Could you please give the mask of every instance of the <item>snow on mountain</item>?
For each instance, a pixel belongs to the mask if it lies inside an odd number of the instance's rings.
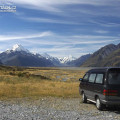
[[[56,57],[53,57],[46,53],[44,53],[40,55],[46,58],[46,59],[50,59],[52,61],[53,60],[57,60],[58,61],[60,60]]]
[[[50,60],[43,57],[41,56],[40,58],[40,54],[38,55],[39,54],[34,55],[34,54],[30,52],[22,46],[21,45],[17,45],[17,44],[13,46],[13,48],[1,53],[0,56],[0,60],[4,65],[15,66],[25,66],[30,67],[28,66],[33,67],[50,67],[52,66],[53,68],[54,64],[51,60]]]
[[[13,49],[8,49],[4,52],[8,54],[12,52],[17,52],[15,51],[20,52],[22,51],[23,52],[30,53],[29,50],[25,49],[22,45],[15,44],[12,48]]]
[[[11,48],[13,49],[6,49],[8,50],[4,52],[8,54],[9,54],[13,52],[22,52],[28,54],[26,53],[33,55],[31,56],[35,56],[39,58],[45,58],[46,60],[50,60],[54,65],[59,66],[67,63],[68,62],[75,60],[76,58],[71,55],[70,55],[67,57],[59,58],[50,56],[49,54],[45,53],[41,54],[37,53],[33,53],[29,52],[30,51],[26,49],[21,45],[16,44]]]
[[[29,53],[30,53],[29,50],[25,49],[22,45],[15,44],[12,49],[12,51],[23,51]]]
[[[70,55],[67,57],[59,58],[60,63],[64,63],[62,64],[72,61],[77,59],[71,55]]]
[[[40,55],[46,58],[47,59],[49,59],[54,58],[46,53],[44,53]]]
[[[45,58],[58,63],[58,62],[63,64],[71,61],[76,60],[76,58],[71,55],[70,55],[67,57],[59,58],[50,56],[49,54],[45,53],[41,54],[41,56]]]
[[[53,63],[54,63],[55,66],[61,66],[61,64],[58,58],[57,57],[53,57],[46,53],[42,53],[44,54],[41,54],[41,56],[49,60]]]

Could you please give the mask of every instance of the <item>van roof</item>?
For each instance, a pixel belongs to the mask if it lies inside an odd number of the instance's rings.
[[[106,72],[111,69],[115,69],[118,70],[119,69],[120,71],[120,67],[106,67],[104,68],[97,68],[89,70],[88,72]]]

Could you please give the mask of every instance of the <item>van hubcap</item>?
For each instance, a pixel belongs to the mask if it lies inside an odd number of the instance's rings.
[[[100,101],[97,97],[96,104],[97,108],[101,107],[100,106]]]
[[[85,98],[84,92],[82,96],[83,102]]]

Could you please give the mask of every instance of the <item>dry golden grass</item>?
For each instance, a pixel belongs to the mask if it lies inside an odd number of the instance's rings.
[[[31,97],[31,98],[45,96],[64,97],[79,97],[79,83],[78,79],[83,76],[83,74],[86,72],[82,70],[65,70],[50,68],[41,68],[43,69],[37,68],[23,69],[22,71],[14,70],[12,68],[8,70],[6,69],[0,69],[0,99],[16,98]]]
[[[12,84],[0,83],[0,97],[1,99],[12,98],[30,97],[35,97],[33,96],[37,97],[42,96],[47,96],[64,97],[79,97],[78,86],[80,84],[76,83],[69,83],[57,82],[47,81],[44,81],[37,83],[38,82],[34,83],[26,83]]]

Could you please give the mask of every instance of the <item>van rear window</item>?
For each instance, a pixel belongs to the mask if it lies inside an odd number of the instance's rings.
[[[108,73],[108,83],[111,84],[120,84],[120,71],[116,72],[118,71],[112,71]]]

